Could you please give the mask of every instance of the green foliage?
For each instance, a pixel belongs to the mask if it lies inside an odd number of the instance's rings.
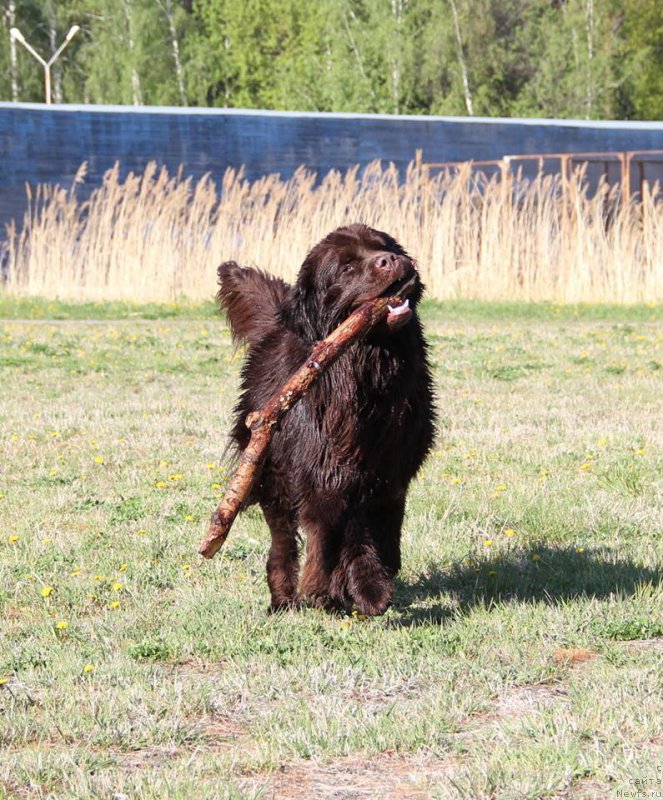
[[[551,117],[660,119],[663,114],[663,6],[656,0],[318,0],[124,0],[4,0],[0,5],[0,99],[12,100],[14,83],[19,101],[43,100],[42,68],[17,43],[16,66],[12,68],[8,29],[15,24],[45,58],[53,53],[73,23],[82,27],[54,67],[54,98],[70,102],[183,105],[363,112],[458,114],[546,116]]]
[[[658,0],[627,0],[624,4],[623,33],[620,44],[620,54],[624,63],[622,77],[623,83],[619,93],[620,111],[622,115],[636,119],[663,119],[663,7]]]
[[[616,641],[630,641],[650,639],[663,636],[663,625],[654,619],[641,616],[615,620],[611,620],[606,622],[600,623],[595,626],[598,634]]]

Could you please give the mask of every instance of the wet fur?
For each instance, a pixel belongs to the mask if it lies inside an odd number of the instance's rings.
[[[354,607],[365,614],[381,614],[389,607],[393,594],[393,579],[400,567],[400,538],[407,488],[431,446],[434,430],[434,410],[426,347],[415,308],[423,290],[420,284],[409,302],[416,312],[406,322],[384,323],[354,345],[313,384],[306,396],[287,413],[271,440],[260,478],[248,502],[259,502],[273,538],[266,569],[273,611],[306,601],[322,607]],[[414,263],[392,237],[362,225],[352,225],[334,231],[310,251],[293,286],[262,272],[227,262],[219,267],[219,303],[226,309],[234,337],[247,340],[249,347],[242,373],[242,390],[231,435],[239,451],[248,445],[249,433],[244,422],[249,412],[260,409],[307,357],[314,342],[325,337],[364,300],[384,293],[396,278],[414,273]],[[301,577],[299,573],[298,531],[306,533],[306,559]]]

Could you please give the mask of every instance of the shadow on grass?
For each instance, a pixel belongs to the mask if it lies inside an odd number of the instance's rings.
[[[660,586],[663,581],[663,572],[631,561],[618,559],[608,550],[579,552],[575,549],[557,549],[541,546],[487,559],[466,559],[444,571],[434,564],[414,581],[397,579],[394,607],[402,616],[394,624],[405,626],[423,623],[441,623],[452,617],[469,612],[476,607],[489,608],[497,603],[512,602],[540,602],[556,605],[579,597],[604,598],[614,595],[628,597],[634,595],[642,585]]]

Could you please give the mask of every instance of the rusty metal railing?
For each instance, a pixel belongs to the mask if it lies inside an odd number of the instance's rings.
[[[575,164],[592,163],[602,164],[604,177],[610,181],[609,164],[618,163],[620,170],[620,182],[621,197],[624,203],[629,203],[632,196],[632,167],[637,164],[638,170],[637,175],[640,197],[642,197],[647,177],[645,168],[648,163],[660,164],[663,176],[663,150],[634,150],[630,151],[549,153],[506,155],[500,159],[441,162],[422,162],[427,169],[456,169],[469,164],[473,168],[494,167],[500,170],[503,180],[511,173],[514,163],[523,162],[538,162],[538,176],[544,174],[546,161],[559,161],[559,171],[562,182],[562,190],[564,193]]]

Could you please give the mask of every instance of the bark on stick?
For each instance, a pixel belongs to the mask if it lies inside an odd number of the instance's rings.
[[[251,431],[249,443],[241,454],[238,466],[222,500],[213,514],[206,538],[199,550],[200,554],[211,559],[223,545],[234,521],[258,476],[271,438],[274,426],[291,407],[301,399],[312,384],[356,341],[364,336],[379,322],[386,317],[389,305],[398,305],[412,292],[416,284],[413,277],[391,295],[367,301],[359,307],[325,339],[315,344],[308,358],[261,410],[248,415],[246,422]]]

